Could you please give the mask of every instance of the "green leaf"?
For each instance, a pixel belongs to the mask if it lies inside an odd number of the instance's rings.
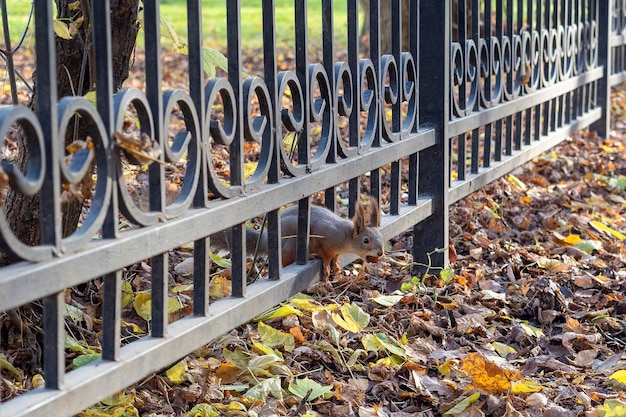
[[[259,376],[263,376],[270,377],[274,376],[275,370],[279,368],[283,363],[283,359],[278,356],[274,354],[268,354],[259,356],[250,359],[247,365],[247,369],[252,375]]]
[[[262,382],[253,387],[242,396],[261,401],[265,403],[268,396],[270,395],[279,400],[282,400],[282,395],[283,391],[281,385],[281,381],[280,377],[272,377],[262,381]]]
[[[78,342],[74,337],[68,335],[65,339],[64,344],[64,348],[76,352],[84,354],[90,354],[95,353],[94,351],[87,347],[85,347]]]
[[[21,382],[21,375],[19,371],[7,360],[6,356],[2,353],[0,353],[0,370],[3,369],[7,370],[15,379]]]
[[[187,54],[187,46],[185,42],[178,36],[172,24],[166,18],[161,15],[160,20],[162,35],[168,37],[172,40],[174,49],[178,53]]]
[[[573,246],[582,251],[588,254],[592,254],[593,252],[601,249],[602,247],[602,242],[600,241],[588,239],[575,244]]]
[[[396,343],[390,342],[385,334],[381,333],[375,334],[369,334],[362,337],[361,342],[366,350],[369,351],[380,352],[378,351],[384,350],[405,360],[408,356],[404,348]]]
[[[380,305],[385,307],[389,307],[393,306],[399,302],[404,296],[398,295],[387,295],[389,296],[384,296],[374,297],[370,298],[370,301],[372,301]]]
[[[209,78],[215,77],[216,73],[216,67],[226,71],[228,70],[228,65],[227,58],[222,54],[218,51],[212,48],[208,47],[203,47],[203,63],[204,71],[208,74]]]
[[[617,400],[607,399],[601,407],[600,405],[597,409],[599,417],[626,417],[626,404]]]
[[[64,317],[68,317],[69,318],[76,324],[82,322],[84,318],[82,310],[76,307],[66,303],[64,305]]]
[[[371,351],[376,352],[380,351],[383,347],[381,342],[377,335],[373,334],[366,334],[361,338],[361,342],[363,346],[366,351]]]
[[[442,417],[453,417],[458,415],[465,411],[466,409],[478,400],[480,396],[480,392],[475,392],[475,393],[459,402],[453,407],[446,412]]]
[[[355,333],[359,332],[369,324],[370,319],[370,315],[366,313],[355,303],[345,304],[341,307],[341,316],[336,313],[332,313],[333,321],[338,325],[348,331]]]
[[[92,354],[87,354],[81,355],[73,359],[72,364],[73,362],[74,369],[78,368],[87,364],[94,361],[101,359],[102,355],[100,354],[94,353],[90,353]]]
[[[222,268],[231,268],[232,264],[231,261],[213,253],[210,253],[210,255],[211,261],[217,265]]]
[[[447,284],[448,283],[452,280],[454,276],[454,272],[453,270],[449,268],[444,268],[446,269],[442,269],[440,273],[440,277],[443,282]]]
[[[381,345],[383,346],[385,350],[394,355],[396,355],[405,359],[407,358],[406,350],[396,343],[390,342],[385,334],[380,333],[376,335],[380,341]]]
[[[362,357],[367,357],[367,351],[363,349],[355,349],[348,361],[346,363],[347,366],[351,368],[357,366],[355,367],[364,368],[359,364],[357,364],[357,361]],[[363,369],[357,369],[357,371],[361,371]]]
[[[287,388],[290,393],[302,400],[306,397],[308,401],[312,401],[320,397],[329,398],[332,394],[333,387],[331,385],[323,386],[315,381],[308,378],[297,380],[293,383],[289,384],[288,388]],[[310,394],[307,396],[310,390]]]
[[[260,337],[263,344],[273,347],[281,345],[284,346],[285,351],[290,352],[295,348],[295,340],[293,336],[289,333],[282,332],[275,329],[270,326],[263,323],[264,322],[259,322],[258,327],[258,332]]]
[[[608,185],[613,188],[616,188],[620,190],[624,190],[626,187],[626,176],[621,175],[617,177],[611,177],[608,182]]]

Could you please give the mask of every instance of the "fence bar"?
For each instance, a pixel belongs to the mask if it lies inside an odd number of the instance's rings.
[[[601,118],[590,126],[590,129],[596,130],[600,137],[608,137],[610,130],[610,116],[611,112],[610,93],[611,82],[610,81],[611,69],[610,18],[611,7],[609,1],[598,1],[596,4],[596,12],[598,19],[597,23],[598,27],[598,65],[604,67],[604,76],[597,84],[597,105],[602,108],[602,114]]]
[[[450,94],[449,71],[441,71],[440,68],[450,68],[450,28],[451,0],[425,1],[420,2],[420,62],[431,62],[432,65],[420,65],[419,75],[422,98],[427,96],[430,100],[420,100],[419,114],[423,125],[435,128],[438,145],[421,152],[419,166],[420,192],[421,198],[432,198],[435,209],[435,213],[420,225],[414,228],[414,238],[413,257],[415,262],[429,264],[426,254],[438,248],[446,248],[448,244],[449,227],[447,194],[449,177],[449,152],[447,127],[449,118],[449,104]],[[448,259],[447,253],[438,252],[431,258],[434,265],[442,266],[447,265]],[[424,36],[437,33],[442,36]]]

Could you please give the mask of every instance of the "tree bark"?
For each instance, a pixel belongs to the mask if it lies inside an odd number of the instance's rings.
[[[391,53],[391,4],[389,0],[380,0],[380,7],[381,49],[382,54]],[[369,32],[370,28],[369,19],[369,0],[360,0],[361,9],[365,11],[363,23],[360,36],[360,42],[361,50],[365,53],[369,53]],[[402,1],[402,46],[403,50],[407,50],[408,46],[410,31],[408,18],[409,14],[409,1]],[[452,0],[452,41],[458,41],[458,0]],[[467,10],[468,16],[468,29],[469,31],[471,20],[471,10]],[[421,36],[427,36],[430,34],[424,34]]]
[[[83,26],[78,28],[78,33],[68,40],[56,37],[58,93],[59,98],[72,95],[81,96],[94,89],[95,80],[92,80],[88,56],[92,45],[89,23],[89,19],[85,17]],[[137,19],[139,0],[111,0],[112,74],[114,91],[119,90],[123,82],[128,76],[134,52],[138,27]],[[40,196],[28,197],[9,189],[6,200],[6,212],[7,220],[15,235],[25,243],[33,246],[40,244]],[[82,202],[74,201],[63,206],[63,237],[71,235],[76,229],[82,208]],[[67,6],[75,0],[55,0],[57,7],[57,18],[64,22],[74,22],[87,12],[83,9],[72,10]],[[64,140],[66,145],[77,139],[85,139],[85,133],[79,125],[75,131],[71,125]],[[28,161],[28,149],[22,139],[17,164],[23,169]],[[35,74],[34,91],[31,101],[31,108],[35,109],[37,104],[37,82]],[[0,256],[0,265],[9,261]],[[81,1],[82,5],[88,7],[89,1]]]
[[[387,54],[391,53],[391,26],[392,22],[391,9],[391,0],[380,0],[380,7],[379,23],[380,27],[380,47],[381,54]],[[370,40],[369,5],[369,0],[360,0],[361,6],[365,13],[360,38],[361,50],[366,53],[369,53]],[[401,1],[402,25],[402,50],[408,50],[409,34],[410,34],[408,17],[409,15],[409,1]]]

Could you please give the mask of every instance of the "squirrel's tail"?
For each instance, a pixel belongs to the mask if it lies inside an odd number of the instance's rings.
[[[251,227],[245,227],[246,235],[246,254],[250,256],[267,256],[268,252],[267,245],[267,232],[265,231],[261,232]],[[228,228],[210,236],[210,246],[215,249],[220,250],[225,250],[230,251],[231,246],[230,241],[230,232]]]

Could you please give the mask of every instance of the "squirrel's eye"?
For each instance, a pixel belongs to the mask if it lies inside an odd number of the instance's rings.
[[[370,242],[370,241],[368,237],[364,237],[363,239],[363,243],[365,244],[369,244]]]

